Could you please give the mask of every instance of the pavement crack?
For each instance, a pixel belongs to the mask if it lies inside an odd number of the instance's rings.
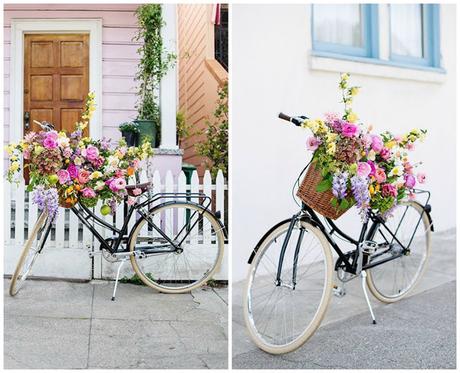
[[[86,369],[89,369],[90,358],[91,344],[92,325],[93,317],[94,299],[95,291],[95,287],[96,286],[92,285],[92,290],[91,304],[90,323],[88,339],[88,343],[87,360]]]

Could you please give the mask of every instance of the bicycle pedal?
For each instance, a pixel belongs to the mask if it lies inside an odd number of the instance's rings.
[[[336,285],[334,285],[333,288],[333,292],[336,297],[341,298],[345,296],[346,295],[346,291],[345,287]]]

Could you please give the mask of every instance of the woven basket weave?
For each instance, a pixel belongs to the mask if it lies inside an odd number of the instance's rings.
[[[321,172],[316,166],[315,162],[311,163],[303,180],[297,192],[297,196],[306,204],[314,210],[324,216],[334,220],[338,218],[346,212],[351,206],[345,209],[336,208],[332,206],[331,201],[334,197],[332,191],[328,190],[324,192],[317,192],[316,187],[323,179]]]

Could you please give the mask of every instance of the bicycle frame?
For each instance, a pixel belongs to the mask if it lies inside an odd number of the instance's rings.
[[[398,258],[410,252],[410,246],[423,216],[421,213],[407,246],[401,243],[397,236],[400,225],[406,214],[407,207],[394,233],[387,225],[384,219],[380,216],[371,212],[368,214],[368,218],[362,225],[360,234],[358,240],[354,239],[341,230],[330,218],[324,218],[332,229],[329,231],[312,208],[302,202],[302,209],[290,219],[290,224],[280,252],[276,281],[277,286],[281,286],[281,275],[285,253],[288,244],[295,224],[300,220],[305,220],[319,229],[320,229],[338,256],[335,267],[336,272],[340,268],[349,273],[357,276],[362,270],[366,270]],[[362,245],[367,241],[371,241],[378,230],[389,244],[396,242],[403,250],[396,255],[380,260],[369,263],[367,261],[363,263],[363,258]],[[294,252],[292,282],[294,288],[296,284],[297,263],[302,240],[305,232],[304,228],[300,228],[300,232],[296,244]],[[356,249],[346,253],[344,253],[334,239],[333,234],[339,235],[346,241],[356,246]],[[431,207],[428,203],[430,198],[430,192],[417,189],[416,194],[427,194],[427,198],[424,205],[420,204],[423,207],[423,211],[427,213],[430,224],[430,230],[434,230],[430,214]],[[383,235],[382,228],[390,236],[391,242]],[[252,255],[248,262],[252,261],[253,255]]]
[[[202,200],[200,206],[204,207],[202,212],[195,211],[189,218],[190,222],[197,213],[202,216],[208,209],[212,202],[211,198],[203,193],[192,193],[187,192],[183,193],[158,193],[139,203],[134,204],[127,209],[127,204],[125,200],[124,205],[124,221],[121,230],[114,225],[107,222],[96,215],[86,206],[79,204],[70,209],[77,217],[88,229],[100,243],[102,248],[113,254],[120,251],[118,249],[123,241],[130,242],[132,230],[128,236],[128,224],[133,214],[136,213],[146,220],[151,228],[158,232],[172,248],[168,250],[155,251],[154,247],[147,253],[166,253],[180,250],[180,246],[189,233],[186,234],[179,243],[175,242],[187,225],[180,230],[172,240],[150,218],[151,205],[158,201],[166,198],[170,199],[173,198],[175,203],[179,199],[184,199],[184,202],[191,203],[195,203],[190,201],[194,199]],[[113,238],[115,239],[113,245],[109,245],[106,239],[95,229],[94,223],[110,230],[116,234]],[[46,236],[42,243],[44,243],[51,231],[52,224],[48,224],[47,230],[43,232]],[[189,232],[195,227],[199,220],[198,218],[192,225],[188,227]],[[155,204],[155,208],[168,203]],[[127,246],[124,251],[128,250]],[[147,211],[143,208],[147,207]],[[39,252],[44,248],[42,247]]]

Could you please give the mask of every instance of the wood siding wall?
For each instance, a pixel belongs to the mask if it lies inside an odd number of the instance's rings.
[[[205,123],[208,118],[212,118],[212,114],[216,106],[218,86],[227,78],[227,73],[214,58],[214,26],[211,21],[213,9],[213,5],[208,4],[198,5],[178,5],[178,20],[179,66],[179,108],[185,115],[187,122],[193,125],[192,133],[205,128]],[[194,135],[182,142],[181,146],[184,150],[183,160],[198,167],[199,175],[203,175],[204,170],[202,157],[196,155],[195,148],[196,143],[202,141],[204,136]]]
[[[138,57],[137,50],[139,44],[132,41],[137,29],[134,12],[138,5],[133,4],[9,4],[4,6],[4,141],[9,142],[10,114],[9,110],[10,96],[10,82],[11,34],[11,18],[41,19],[70,19],[93,18],[102,19],[103,29],[103,50],[102,54],[103,60],[103,97],[96,98],[97,102],[102,99],[103,114],[102,118],[103,136],[116,139],[121,137],[117,128],[120,123],[137,117],[134,107],[136,102],[134,75],[137,69]],[[22,125],[21,122],[14,125]]]

